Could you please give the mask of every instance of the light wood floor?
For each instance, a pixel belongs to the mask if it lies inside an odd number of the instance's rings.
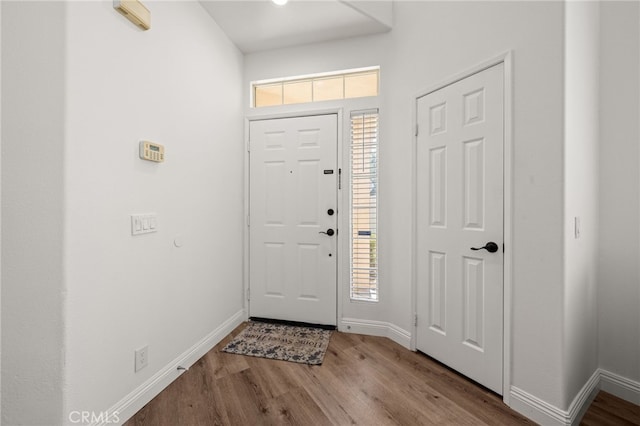
[[[334,332],[322,366],[312,366],[223,353],[219,350],[245,326],[241,325],[127,422],[125,426],[230,425],[346,425],[351,424],[374,425],[520,425],[535,424],[505,406],[500,397],[468,380],[422,354],[411,352],[385,338]],[[620,420],[634,421],[631,408],[628,416],[610,417],[610,404],[605,396],[596,409],[591,409],[585,418],[583,425],[621,425]],[[617,402],[614,411],[621,412]]]

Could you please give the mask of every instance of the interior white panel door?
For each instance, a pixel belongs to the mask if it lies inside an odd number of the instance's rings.
[[[503,353],[503,173],[504,111],[503,64],[499,64],[417,99],[417,116],[419,132],[417,142],[417,349],[431,356],[494,391],[502,395]],[[497,246],[474,250],[486,246],[491,241]]]
[[[249,313],[251,317],[256,317],[330,325],[336,325],[337,319],[337,229],[337,114],[250,121],[250,237],[249,282],[250,290]]]

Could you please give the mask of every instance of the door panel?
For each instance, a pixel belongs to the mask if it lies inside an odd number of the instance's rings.
[[[417,142],[417,315],[417,348],[493,390],[502,394],[503,320],[503,140],[503,65],[500,64],[466,78],[418,99],[417,118],[420,131]],[[489,240],[497,243],[500,248],[497,252],[470,249],[483,247]]]
[[[337,291],[336,235],[330,236],[320,232],[336,228],[338,215],[328,216],[327,209],[337,210],[337,114],[253,121],[250,124],[250,264],[249,271],[250,295],[249,316],[332,325],[336,325]]]

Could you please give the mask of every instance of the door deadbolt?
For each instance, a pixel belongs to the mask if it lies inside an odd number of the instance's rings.
[[[328,209],[327,212],[328,215],[330,216],[334,215],[334,210],[332,209]]]

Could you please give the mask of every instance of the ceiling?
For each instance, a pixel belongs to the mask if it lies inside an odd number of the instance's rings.
[[[328,0],[291,0],[284,6],[277,6],[269,0],[200,0],[201,4],[228,36],[242,52],[248,53],[364,35],[386,32],[390,30],[392,25],[392,1]]]

